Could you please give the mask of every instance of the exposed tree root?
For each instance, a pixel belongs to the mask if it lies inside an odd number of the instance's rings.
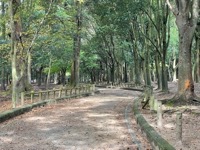
[[[198,97],[194,97],[193,100],[195,102],[200,103],[200,98]]]
[[[194,105],[200,105],[200,97],[196,96],[195,94],[191,95],[187,96],[189,95],[180,95],[176,94],[172,99],[166,99],[162,101],[164,103],[162,104],[171,105],[174,107],[179,106]]]

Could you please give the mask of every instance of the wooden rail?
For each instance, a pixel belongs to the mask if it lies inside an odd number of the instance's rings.
[[[64,87],[57,89],[48,90],[35,92],[36,91],[26,92],[21,92],[20,96],[21,100],[20,105],[23,106],[27,104],[30,104],[38,102],[52,99],[65,98],[78,97],[84,94],[94,93],[95,89],[95,85],[94,84],[90,84],[88,85],[82,85],[78,87],[68,88],[70,87]]]
[[[97,83],[96,86],[99,87],[112,88],[124,88],[135,87],[137,86],[133,83],[111,83],[109,84],[105,82],[101,83]]]

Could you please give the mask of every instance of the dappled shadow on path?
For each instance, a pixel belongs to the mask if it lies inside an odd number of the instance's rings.
[[[43,108],[38,108],[24,115],[16,117],[16,118],[4,123],[0,124],[0,149],[16,149],[14,150],[23,149],[38,149],[36,150],[45,149],[53,150],[84,149],[110,149],[114,150],[123,149],[137,149],[137,145],[134,144],[128,132],[124,117],[124,110],[127,104],[133,101],[133,96],[137,96],[140,92],[135,92],[115,90],[101,90],[101,93],[97,95],[85,98],[81,98],[60,103],[60,104],[48,106]],[[150,146],[143,141],[146,148]]]

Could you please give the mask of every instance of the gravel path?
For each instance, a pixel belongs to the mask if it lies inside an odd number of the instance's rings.
[[[131,106],[133,101],[140,93],[135,91],[128,91],[117,89],[100,89],[100,93],[93,96],[76,99],[72,100],[64,101],[58,104],[36,109],[23,115],[17,117],[1,124],[0,125],[0,150],[76,150],[99,150],[110,150],[129,149],[133,150],[142,149],[149,149],[151,148],[148,142],[142,137],[140,132],[139,132],[131,110],[133,110]]]

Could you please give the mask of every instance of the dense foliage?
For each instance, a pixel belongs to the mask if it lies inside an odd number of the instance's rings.
[[[12,64],[14,56],[17,64],[22,64],[23,67],[15,66],[20,73],[15,75],[19,77],[23,72],[28,84],[37,82],[40,85],[44,83],[48,86],[49,82],[61,83],[65,85],[70,83],[75,86],[81,82],[105,82],[109,83],[132,82],[136,84],[144,83],[150,86],[152,81],[157,81],[158,87],[164,91],[168,91],[167,81],[176,81],[178,78],[178,63],[180,50],[178,50],[179,43],[178,36],[178,30],[176,24],[176,17],[170,12],[171,6],[176,4],[167,5],[166,0],[145,0],[143,1],[133,0],[52,0],[48,1],[38,0],[0,0],[1,10],[1,15],[0,26],[1,30],[0,37],[0,59],[1,85],[3,89],[10,84],[9,80],[15,80],[12,73],[13,66]],[[196,30],[194,34],[192,50],[192,74],[195,81],[199,82],[200,73],[199,72],[199,54],[200,48],[199,43],[199,24],[198,19]],[[12,39],[16,45],[16,56],[13,55],[12,46]],[[25,83],[21,91],[28,89]],[[10,18],[13,14],[13,29],[12,26],[12,18]],[[19,39],[13,38],[14,33]],[[10,8],[13,11],[11,16]],[[194,3],[200,3],[194,0]]]

